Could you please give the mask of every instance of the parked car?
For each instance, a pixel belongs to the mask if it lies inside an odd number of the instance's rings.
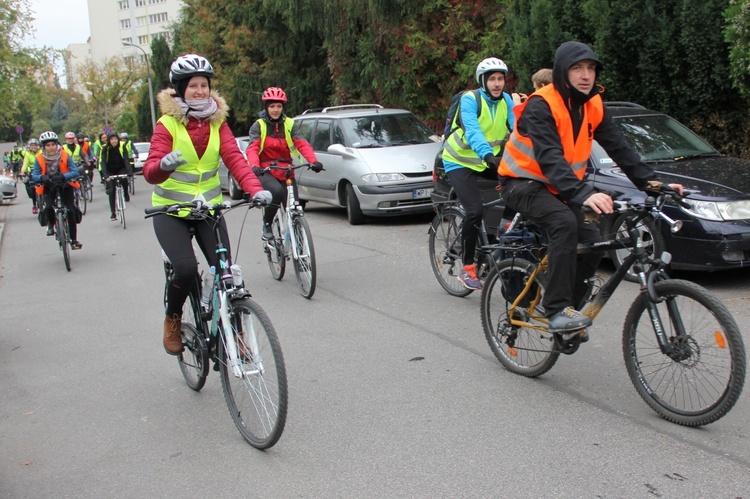
[[[310,142],[318,159],[326,169],[318,173],[305,169],[296,170],[300,201],[314,201],[340,207],[346,207],[349,223],[355,225],[365,223],[365,216],[389,216],[428,212],[432,210],[430,196],[433,188],[431,168],[435,155],[441,146],[434,132],[409,111],[398,109],[388,109],[376,104],[364,104],[329,107],[316,111],[309,110],[293,119],[299,124],[302,136]]]
[[[136,159],[135,157],[134,170],[137,173],[141,173],[148,155],[150,148],[150,142],[134,142],[133,146],[138,152]]]
[[[222,160],[220,158],[219,165],[219,177],[222,190],[228,193],[231,199],[240,199],[244,193],[237,182],[231,174]],[[240,150],[244,156],[249,143],[249,137],[247,136],[235,137]]]
[[[15,198],[17,195],[16,179],[0,174],[0,202],[5,202],[5,200],[9,200]]]
[[[689,208],[672,205],[665,206],[664,212],[673,219],[683,221],[683,229],[673,234],[663,222],[658,227],[648,224],[642,225],[642,231],[651,242],[651,251],[657,255],[666,250],[673,254],[671,268],[687,270],[713,270],[739,268],[750,265],[750,161],[724,156],[696,134],[669,116],[631,103],[611,102],[605,104],[630,145],[639,153],[643,161],[654,166],[661,180],[667,183],[680,183],[685,186]],[[613,193],[618,200],[643,200],[647,194],[636,189],[621,170],[598,144],[594,143],[585,180],[600,190]],[[432,196],[434,202],[443,201],[454,196],[444,175],[441,161],[436,160],[434,170],[435,189]],[[600,228],[605,239],[617,238],[623,221],[623,216],[605,216],[600,219]],[[502,208],[490,209],[485,218],[488,230],[494,233],[502,215]],[[480,184],[485,201],[497,198],[496,183],[483,180]],[[610,255],[618,268],[628,250],[621,250]]]

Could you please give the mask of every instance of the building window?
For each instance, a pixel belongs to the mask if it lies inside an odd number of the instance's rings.
[[[145,0],[135,0],[135,7],[141,7],[145,5]]]
[[[166,0],[148,0],[148,4],[151,5],[166,3]]]
[[[136,26],[143,26],[147,25],[147,17],[145,16],[141,16],[136,18]]]
[[[132,44],[132,38],[130,37],[126,37],[128,38],[123,38],[120,40],[124,43]]]
[[[129,8],[129,4],[128,0],[121,0],[118,2],[119,6],[119,10],[125,10]]]
[[[149,24],[163,23],[168,21],[168,15],[165,11],[164,13],[149,15]]]
[[[138,38],[138,44],[141,45],[145,45],[149,43],[149,35],[140,35]]]
[[[120,28],[123,29],[130,28],[130,19],[124,19],[120,20]]]

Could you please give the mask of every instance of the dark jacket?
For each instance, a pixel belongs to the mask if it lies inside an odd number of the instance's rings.
[[[517,125],[518,131],[521,135],[530,137],[534,145],[534,154],[543,172],[550,182],[559,192],[559,197],[565,201],[580,205],[596,191],[588,184],[578,179],[563,156],[563,149],[553,116],[547,103],[541,98],[532,94]],[[566,42],[559,47],[555,54],[553,69],[553,85],[567,104],[576,137],[580,130],[584,103],[601,91],[596,84],[587,96],[571,86],[567,77],[568,69],[575,63],[585,59],[590,59],[598,62],[597,77],[602,67],[595,54],[587,45],[577,42]],[[629,147],[605,105],[603,120],[593,132],[594,139],[598,142],[638,188],[642,189],[648,180],[655,178],[653,168],[641,161],[639,155]]]
[[[102,155],[102,175],[105,177],[109,175],[120,175],[129,173],[129,158],[127,149],[121,142],[118,148],[114,148],[108,144],[103,148]]]

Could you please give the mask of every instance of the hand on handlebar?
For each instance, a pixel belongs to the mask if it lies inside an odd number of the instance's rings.
[[[252,198],[253,201],[261,204],[266,205],[270,204],[272,200],[272,194],[267,190],[261,190],[255,194]]]
[[[609,214],[614,212],[614,202],[610,196],[601,192],[596,192],[587,198],[583,203],[583,205],[588,207],[598,214]]]
[[[321,162],[317,161],[316,161],[309,167],[316,173],[318,173],[324,170],[324,168]]]
[[[252,170],[256,176],[257,177],[263,176],[265,172],[266,171],[258,166],[254,166],[253,165]]]

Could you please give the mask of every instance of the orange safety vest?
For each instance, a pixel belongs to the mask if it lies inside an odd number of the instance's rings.
[[[68,163],[68,156],[67,152],[63,149],[61,154],[60,161],[60,172],[64,174],[69,172]],[[37,154],[36,158],[40,165],[41,175],[46,175],[46,163],[43,156],[43,154],[41,151]],[[39,185],[35,187],[36,194],[43,194],[44,190],[44,185]],[[68,184],[75,188],[80,188],[80,183],[73,181],[69,181]]]
[[[578,136],[575,141],[572,121],[569,111],[562,97],[553,85],[548,85],[532,94],[544,98],[551,110],[561,141],[564,156],[578,179],[583,180],[591,152],[594,132],[603,119],[604,108],[600,94],[596,95],[583,105],[584,115]],[[529,137],[520,135],[516,126],[507,144],[498,171],[499,175],[516,178],[527,178],[545,183],[548,190],[553,194],[558,194],[557,189],[550,185],[549,179],[545,176],[535,157],[533,145]],[[529,100],[514,108],[517,124]]]

